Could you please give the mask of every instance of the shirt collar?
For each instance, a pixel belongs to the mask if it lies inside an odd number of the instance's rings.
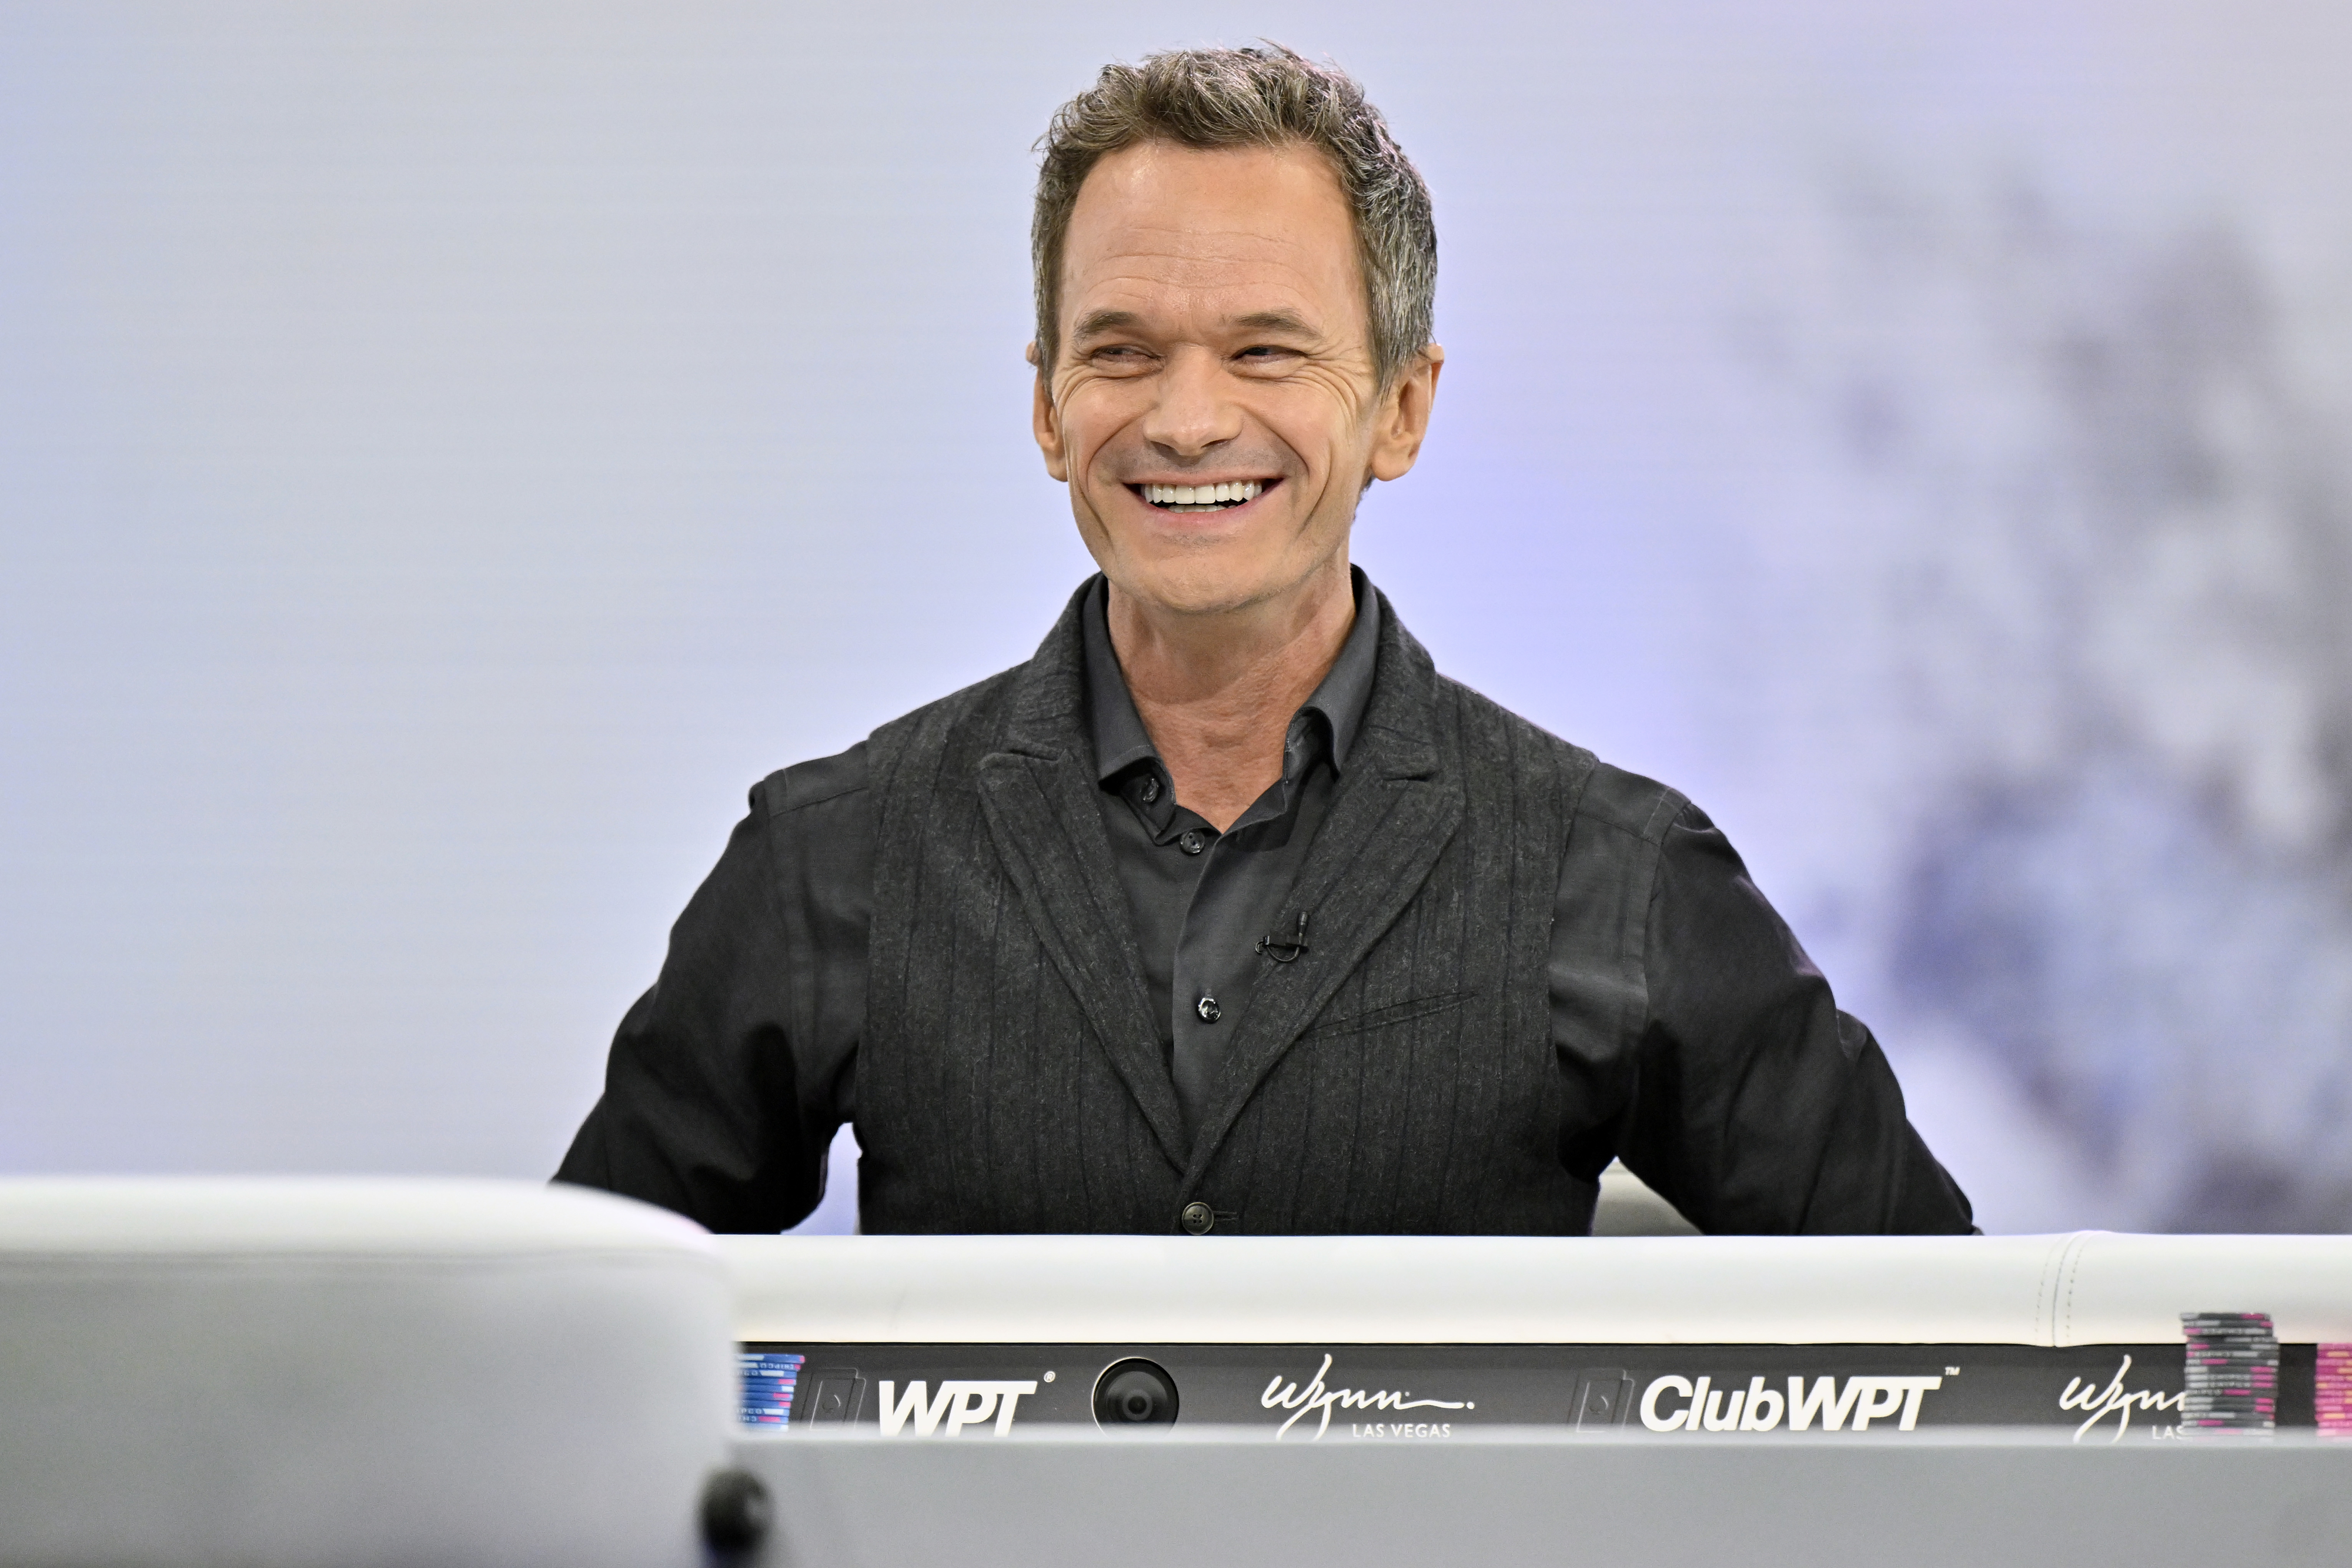
[[[1135,706],[1111,643],[1108,624],[1108,580],[1097,576],[1081,613],[1088,727],[1098,763],[1098,781],[1106,782],[1146,758],[1158,761],[1159,756]],[[1310,713],[1319,714],[1327,724],[1334,771],[1343,770],[1349,752],[1360,727],[1372,689],[1380,631],[1380,600],[1360,568],[1350,567],[1355,612],[1353,625],[1331,669],[1292,721],[1294,735],[1299,719]]]

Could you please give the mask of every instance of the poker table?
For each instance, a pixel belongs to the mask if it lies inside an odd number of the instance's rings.
[[[595,1193],[479,1181],[0,1181],[0,1563],[42,1564],[1242,1563],[1348,1561],[1817,1563],[2313,1563],[2352,1560],[2352,1448],[2330,1438],[2342,1396],[2328,1347],[2352,1343],[2352,1239],[2329,1237],[1739,1238],[712,1238],[672,1216]],[[2182,1313],[2268,1313],[2276,1384],[2258,1432],[2185,1427]]]
[[[724,1239],[747,1395],[736,1459],[782,1501],[767,1560],[884,1563],[948,1551],[990,1562],[1558,1561],[1770,1563],[2352,1561],[2352,1458],[2315,1427],[2317,1347],[2352,1340],[2352,1239],[2081,1234],[2013,1238]],[[2278,1331],[2276,1431],[2262,1436],[2183,1433],[2184,1312],[2263,1311]]]
[[[2168,1442],[2184,1383],[2182,1312],[2254,1303],[2281,1325],[2279,1425],[2312,1428],[2315,1345],[2352,1339],[2352,1239],[2123,1236],[2091,1232],[2059,1237],[1596,1239],[1388,1238],[721,1238],[729,1270],[747,1373],[778,1395],[752,1425],[983,1440],[1033,1428],[1128,1425],[1105,1402],[1130,1362],[1145,1369],[1154,1406],[1135,1425],[1225,1426],[1297,1442],[1440,1440],[1505,1427],[1685,1443],[1696,1433],[1728,1433],[1752,1446],[1812,1431],[1913,1437],[1951,1428],[2048,1427],[2088,1442]]]

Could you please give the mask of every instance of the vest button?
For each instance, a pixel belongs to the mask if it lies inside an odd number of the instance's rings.
[[[1186,1205],[1181,1212],[1181,1221],[1184,1229],[1190,1234],[1197,1236],[1208,1234],[1214,1227],[1214,1216],[1209,1205],[1199,1200]]]
[[[1213,996],[1202,995],[1196,1003],[1196,1013],[1204,1023],[1213,1024],[1218,1022],[1222,1015],[1221,1007]]]
[[[1177,843],[1186,855],[1197,856],[1203,852],[1207,845],[1207,839],[1199,830],[1186,830],[1180,837]]]
[[[1137,790],[1138,799],[1147,807],[1156,802],[1160,793],[1160,787],[1157,778],[1147,774],[1141,780]]]

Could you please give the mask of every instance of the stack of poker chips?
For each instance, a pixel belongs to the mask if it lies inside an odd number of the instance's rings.
[[[2315,1425],[2322,1438],[2340,1439],[2352,1438],[2352,1343],[2320,1343],[2316,1348],[2315,1391]]]
[[[2272,1319],[2266,1312],[2213,1312],[2181,1313],[2187,1343],[2184,1385],[2179,1426],[2183,1438],[2229,1439],[2242,1437],[2267,1437],[2274,1432],[2280,1351]]]

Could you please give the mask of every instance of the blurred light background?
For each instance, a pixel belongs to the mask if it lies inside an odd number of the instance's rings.
[[[1026,434],[1029,145],[1100,63],[1175,44],[1277,37],[1358,73],[1434,187],[1445,395],[1421,468],[1367,499],[1357,553],[1450,674],[1706,805],[1905,1076],[1916,1119],[1995,1228],[2341,1229],[2352,1225],[2352,10],[2326,0],[1407,4],[525,5],[0,5],[0,1159],[7,1170],[549,1172],[599,1087],[604,1044],[759,777],[1027,654],[1088,564]]]

